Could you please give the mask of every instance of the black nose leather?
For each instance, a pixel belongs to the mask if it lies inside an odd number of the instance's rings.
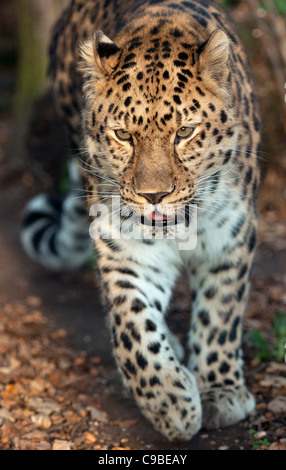
[[[161,192],[157,193],[142,193],[139,195],[145,197],[150,204],[159,204],[165,196],[169,194],[169,192]]]

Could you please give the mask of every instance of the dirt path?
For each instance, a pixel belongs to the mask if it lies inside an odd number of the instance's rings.
[[[117,448],[149,450],[203,449],[250,449],[257,443],[263,447],[263,439],[267,439],[266,447],[285,444],[286,431],[285,414],[271,412],[268,408],[269,402],[286,391],[284,365],[264,364],[254,359],[254,351],[246,343],[246,372],[248,380],[258,400],[258,408],[250,419],[231,428],[214,432],[200,432],[191,442],[178,445],[168,442],[152,429],[123,389],[112,358],[109,342],[109,336],[92,273],[87,271],[58,276],[49,273],[30,262],[23,252],[19,243],[19,226],[21,211],[26,195],[25,186],[18,182],[0,192],[0,218],[1,222],[0,245],[1,268],[0,277],[0,449],[47,449],[56,448],[87,449],[108,449]],[[255,271],[254,288],[247,317],[248,327],[259,325],[262,320],[260,314],[267,314],[267,322],[275,309],[283,306],[283,288],[285,280],[286,250],[274,251],[265,243],[259,251]],[[265,298],[264,285],[276,290],[276,300],[271,302]],[[277,384],[263,387],[260,382],[271,375]],[[182,314],[186,303],[178,293]],[[260,432],[254,439],[250,429]],[[265,312],[258,312],[262,305]],[[280,284],[275,280],[278,275]]]

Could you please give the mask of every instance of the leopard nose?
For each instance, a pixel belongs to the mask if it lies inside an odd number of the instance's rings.
[[[142,193],[139,195],[145,197],[150,204],[159,204],[165,196],[169,194],[169,192],[160,192],[156,193]]]

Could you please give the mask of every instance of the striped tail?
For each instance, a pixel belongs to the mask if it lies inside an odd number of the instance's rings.
[[[65,271],[77,269],[84,265],[91,256],[92,252],[92,245],[89,233],[89,226],[88,213],[83,198],[78,198],[79,194],[78,189],[83,187],[82,186],[76,161],[69,162],[69,190],[66,196],[60,196],[40,194],[31,200],[25,209],[24,218],[21,233],[21,239],[24,249],[30,258],[39,264],[53,271]]]

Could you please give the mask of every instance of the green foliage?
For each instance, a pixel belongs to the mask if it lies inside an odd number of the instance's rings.
[[[256,439],[255,437],[255,433],[256,435],[257,431],[253,429],[250,429],[249,431],[250,435],[250,439],[252,443],[252,450],[258,450],[261,445],[268,446],[270,445],[270,443],[266,438],[262,439]]]
[[[273,320],[272,325],[272,330],[273,340],[271,345],[264,339],[260,331],[256,329],[251,330],[250,334],[250,338],[253,344],[258,351],[258,353],[256,357],[264,361],[274,360],[279,362],[283,361],[286,352],[285,348],[286,342],[286,312],[277,312]]]
[[[261,333],[260,331],[256,329],[252,329],[250,333],[250,337],[255,348],[259,351],[256,355],[256,357],[262,360],[267,361],[271,360],[271,352],[268,345],[267,341],[263,338]]]
[[[240,0],[218,0],[218,4],[219,3],[221,7],[226,9],[237,5],[242,1]]]
[[[96,267],[95,255],[91,255],[91,256],[88,260],[86,264],[86,266],[87,270],[92,271],[94,271]]]
[[[286,4],[285,0],[272,0],[278,11],[281,16],[286,15]],[[265,6],[266,10],[267,10],[267,5],[266,8]]]
[[[285,16],[286,16],[286,1],[284,0],[272,0],[273,3],[280,15]],[[243,2],[241,1],[243,0],[218,0],[218,2],[222,8],[228,9],[229,8],[234,7]],[[266,10],[268,9],[266,4],[261,1],[261,5],[260,6]]]
[[[59,182],[59,192],[64,195],[67,193],[69,185],[68,170],[68,164],[66,163],[65,162],[62,166],[61,174],[61,178]]]
[[[275,341],[273,345],[273,355],[276,359],[277,361],[281,361],[284,359],[286,351],[285,349],[286,343],[286,313],[284,312],[278,312],[275,317],[273,321],[273,329]]]

